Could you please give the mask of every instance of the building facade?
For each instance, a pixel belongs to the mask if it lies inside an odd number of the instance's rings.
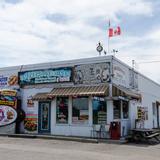
[[[1,79],[0,89],[16,89],[20,94],[22,103],[21,104],[26,116],[20,127],[21,133],[61,135],[70,136],[81,136],[88,137],[92,136],[93,126],[102,126],[101,130],[105,130],[105,125],[111,125],[114,121],[119,127],[119,136],[122,137],[126,136],[131,128],[139,127],[148,128],[158,128],[160,119],[159,103],[160,97],[160,85],[151,80],[128,66],[124,63],[112,56],[106,56],[102,57],[98,57],[67,61],[29,65],[14,67],[2,68],[0,71]],[[13,76],[18,77],[18,81],[14,82],[10,82]],[[0,130],[4,130],[2,126]],[[107,134],[104,138],[109,136]]]

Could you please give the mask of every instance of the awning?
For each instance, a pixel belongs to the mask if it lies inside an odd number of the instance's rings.
[[[44,100],[48,99],[48,93],[38,93],[32,97],[32,100]]]
[[[130,98],[131,99],[136,99],[140,100],[141,99],[141,95],[140,94],[129,89],[121,86],[118,86],[114,84],[112,88],[112,96],[115,97],[121,96]]]
[[[49,97],[60,96],[90,96],[88,95],[97,96],[102,96],[100,95],[108,96],[108,87],[110,86],[106,85],[99,85],[97,86],[89,86],[73,87],[58,88],[54,88],[51,92],[51,93],[48,94]]]

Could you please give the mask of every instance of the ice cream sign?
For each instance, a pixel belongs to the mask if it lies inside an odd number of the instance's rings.
[[[16,121],[17,117],[17,113],[16,110],[9,106],[5,106],[1,105],[0,108],[0,127],[3,126],[9,125],[10,124]]]

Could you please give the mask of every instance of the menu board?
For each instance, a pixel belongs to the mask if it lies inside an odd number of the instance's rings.
[[[31,71],[19,72],[19,83],[21,86],[24,85],[42,84],[47,83],[57,83],[66,82],[70,82],[72,77],[72,68],[58,68],[56,69],[51,69],[35,70]]]
[[[98,114],[98,124],[105,124],[106,122],[106,112],[102,111],[99,111]]]

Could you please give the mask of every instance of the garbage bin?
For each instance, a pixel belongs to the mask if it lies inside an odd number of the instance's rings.
[[[119,140],[120,138],[120,122],[116,122],[118,121],[114,122],[116,121],[110,123],[110,135],[111,139],[115,140]]]

